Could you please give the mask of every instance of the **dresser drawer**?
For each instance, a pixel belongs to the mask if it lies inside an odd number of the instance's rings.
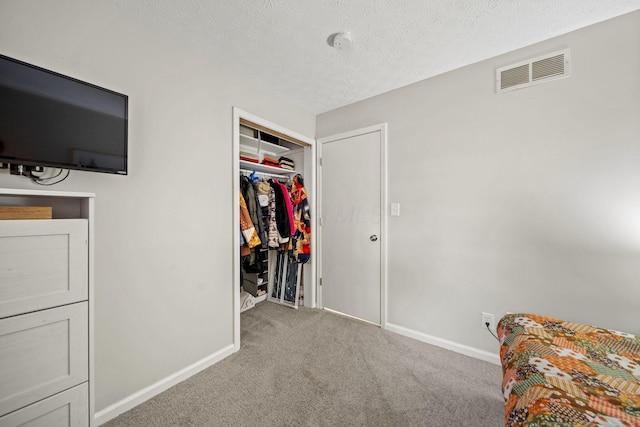
[[[88,402],[88,386],[86,382],[80,385],[45,399],[4,416],[0,418],[0,427],[16,427],[20,426],[39,427],[83,427],[89,425]]]
[[[58,219],[54,220],[0,220],[0,318],[4,317],[76,302],[88,299],[88,223],[86,219]]]
[[[24,407],[37,401],[87,381],[88,375],[88,303],[82,302],[65,306],[8,318],[0,320],[0,416]]]

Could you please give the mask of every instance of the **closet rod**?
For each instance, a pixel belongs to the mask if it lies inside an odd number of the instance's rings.
[[[253,173],[255,172],[255,175],[262,177],[274,178],[282,180],[290,180],[291,176],[280,174],[275,174],[264,172],[249,170],[242,170],[241,169],[240,174],[248,177]]]

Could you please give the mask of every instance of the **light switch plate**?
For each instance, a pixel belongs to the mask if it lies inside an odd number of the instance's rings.
[[[400,216],[400,204],[398,203],[392,203],[391,206],[391,216]]]

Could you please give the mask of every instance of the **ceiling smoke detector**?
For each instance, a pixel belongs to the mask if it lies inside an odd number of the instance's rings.
[[[352,34],[347,31],[345,32],[340,32],[332,34],[327,40],[329,45],[339,50],[347,50],[351,48],[353,43]]]

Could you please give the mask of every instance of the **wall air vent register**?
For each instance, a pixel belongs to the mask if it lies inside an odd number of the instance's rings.
[[[570,76],[570,50],[567,49],[557,52],[496,69],[496,93],[499,94],[510,91],[527,87],[534,85],[568,77]]]

